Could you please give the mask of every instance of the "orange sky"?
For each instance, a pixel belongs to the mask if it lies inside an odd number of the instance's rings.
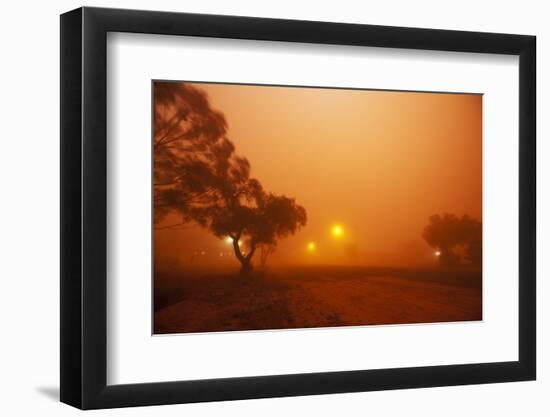
[[[435,263],[433,252],[422,239],[421,233],[430,215],[445,212],[461,215],[467,214],[481,220],[482,208],[482,95],[446,94],[208,84],[194,84],[208,93],[213,108],[224,113],[229,125],[229,137],[235,145],[238,154],[247,157],[252,167],[251,176],[260,180],[267,191],[292,197],[307,210],[308,224],[293,236],[279,241],[277,252],[270,259],[272,264],[291,263],[313,263],[387,265],[411,265]],[[155,232],[155,253],[158,258],[190,259],[192,251],[206,252],[203,256],[218,261],[228,255],[229,247],[204,229],[192,228],[184,230],[161,230]],[[339,223],[345,231],[340,239],[333,239],[330,227]],[[307,242],[315,242],[316,249],[313,254],[307,251]]]

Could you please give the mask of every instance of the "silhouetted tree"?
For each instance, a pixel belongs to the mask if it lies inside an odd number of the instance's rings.
[[[456,249],[461,246],[465,247],[465,257],[467,261],[475,265],[481,265],[482,257],[482,226],[480,222],[466,215],[460,218],[452,214],[446,213],[442,215],[434,215],[429,218],[429,223],[425,228],[423,232],[423,237],[429,245],[440,252],[439,261],[442,265],[451,266],[460,263],[460,257]]]
[[[238,191],[227,197],[222,198],[219,202],[201,213],[197,213],[194,219],[200,223],[205,225],[217,236],[221,238],[228,236],[232,238],[235,255],[241,264],[241,273],[246,274],[252,270],[251,259],[261,245],[274,247],[278,239],[294,233],[298,228],[306,224],[306,213],[304,208],[296,204],[294,199],[267,193],[258,188],[259,184],[253,180],[248,180],[252,182],[252,190]],[[243,239],[246,252],[242,252],[239,243]]]
[[[177,190],[185,195],[184,204],[199,203],[209,190],[208,181],[212,179],[213,170],[222,170],[224,167],[214,165],[227,164],[235,158],[233,145],[226,137],[227,124],[224,116],[210,107],[207,97],[202,91],[183,83],[155,82],[153,90],[154,104],[153,153],[154,163],[154,208],[155,223],[160,222],[173,207],[172,200],[175,196],[170,193]]]
[[[467,222],[465,226],[467,229],[466,237],[467,235],[466,248],[466,260],[474,265],[481,266],[482,264],[482,223],[474,220],[473,221]]]
[[[193,221],[208,229],[216,236],[222,238],[230,237],[236,257],[241,264],[241,274],[249,274],[252,270],[252,257],[260,246],[274,247],[279,239],[294,233],[300,227],[306,224],[307,217],[305,209],[296,203],[294,199],[266,192],[258,180],[250,177],[250,165],[247,159],[236,155],[233,143],[225,136],[227,124],[223,115],[211,109],[206,95],[201,91],[187,84],[157,82],[154,86],[155,109],[154,146],[154,191],[155,223],[160,222],[170,210],[179,213],[183,223]]]

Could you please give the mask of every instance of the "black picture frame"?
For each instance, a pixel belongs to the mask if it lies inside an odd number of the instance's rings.
[[[536,145],[535,139],[536,75],[536,38],[531,36],[334,23],[210,15],[94,8],[85,7],[63,14],[61,18],[61,368],[61,401],[81,409],[89,409],[322,394],[532,380],[536,377]],[[518,55],[519,61],[519,355],[519,361],[436,366],[264,376],[107,386],[107,303],[106,245],[107,241],[106,40],[108,32],[121,32],[327,44]]]

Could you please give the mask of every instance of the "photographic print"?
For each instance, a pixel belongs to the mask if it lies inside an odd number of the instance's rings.
[[[482,320],[482,94],[234,84],[175,81],[152,81],[153,218],[153,334],[166,334],[470,321]]]

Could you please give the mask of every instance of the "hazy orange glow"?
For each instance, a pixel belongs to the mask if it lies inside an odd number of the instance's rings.
[[[422,231],[432,214],[445,212],[468,215],[481,220],[482,212],[482,97],[477,95],[421,93],[209,84],[193,84],[208,93],[212,107],[225,115],[228,123],[228,136],[235,145],[237,153],[250,160],[252,177],[257,178],[267,190],[294,198],[307,209],[308,223],[294,235],[278,241],[276,251],[268,257],[271,265],[300,264],[315,258],[315,263],[366,265],[416,265],[433,264],[439,255],[422,240]],[[230,262],[231,238],[220,239],[198,226],[190,225],[182,229],[157,230],[154,235],[155,257],[164,261],[183,263],[195,255],[207,262]],[[163,224],[178,223],[178,218],[171,214]]]
[[[332,235],[336,238],[341,238],[343,235],[343,229],[341,225],[336,225],[332,227]]]

